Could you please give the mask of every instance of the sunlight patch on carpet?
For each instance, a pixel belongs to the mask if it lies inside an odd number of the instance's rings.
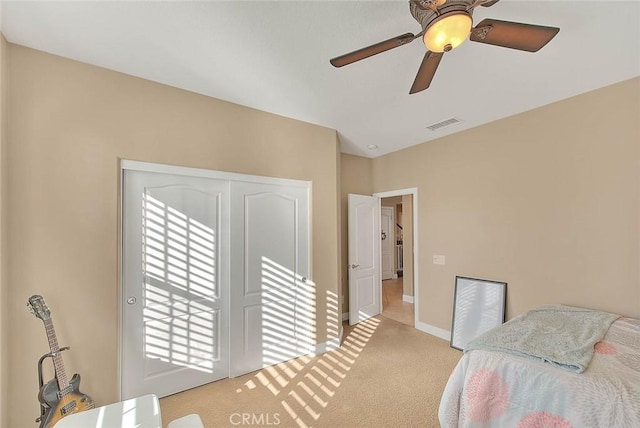
[[[268,367],[255,374],[254,378],[244,383],[245,389],[237,389],[238,393],[261,387],[265,388],[275,396],[283,396],[280,403],[288,416],[301,428],[312,426],[319,420],[321,413],[328,405],[343,381],[347,378],[348,373],[357,360],[378,327],[381,321],[374,318],[370,318],[356,325],[344,339],[340,348],[312,358],[305,356],[297,358],[293,360]]]

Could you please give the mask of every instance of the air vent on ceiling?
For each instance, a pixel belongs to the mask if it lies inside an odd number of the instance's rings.
[[[445,127],[447,127],[453,125],[457,123],[462,122],[462,120],[454,117],[447,119],[433,124],[426,127],[428,129],[432,131],[436,131]]]

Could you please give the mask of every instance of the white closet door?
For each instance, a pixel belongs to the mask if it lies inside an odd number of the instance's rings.
[[[315,285],[308,279],[310,274],[309,249],[309,184],[299,186],[238,182],[232,182],[231,187],[231,209],[232,215],[231,238],[231,264],[232,280],[230,349],[231,353],[230,376],[237,376],[305,354],[314,349],[316,344]]]
[[[123,399],[150,393],[165,396],[228,376],[229,358],[228,342],[229,266],[229,181],[125,170],[123,208],[123,273],[121,391]]]

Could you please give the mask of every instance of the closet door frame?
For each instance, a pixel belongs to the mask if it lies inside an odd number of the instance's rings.
[[[118,318],[119,322],[118,331],[118,387],[119,395],[122,394],[123,349],[124,307],[124,299],[123,292],[125,280],[123,269],[124,244],[123,239],[124,234],[123,225],[124,206],[123,202],[124,190],[124,170],[131,170],[163,174],[171,174],[185,176],[250,183],[267,184],[282,186],[303,187],[308,189],[308,218],[309,222],[307,230],[309,251],[307,264],[309,278],[313,278],[312,256],[312,238],[311,233],[312,205],[311,201],[312,183],[309,181],[268,177],[220,171],[138,161],[124,159],[120,159],[119,174],[119,187],[120,191],[118,212],[118,259],[119,263],[118,294]]]

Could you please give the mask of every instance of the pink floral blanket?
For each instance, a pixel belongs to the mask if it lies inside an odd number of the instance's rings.
[[[587,369],[581,373],[570,372],[541,361],[505,353],[483,350],[474,350],[466,353],[453,371],[445,388],[439,408],[439,419],[442,427],[512,427],[522,428],[545,427],[567,428],[610,427],[640,427],[640,320],[622,317],[613,323],[602,340],[595,345],[595,352]]]

